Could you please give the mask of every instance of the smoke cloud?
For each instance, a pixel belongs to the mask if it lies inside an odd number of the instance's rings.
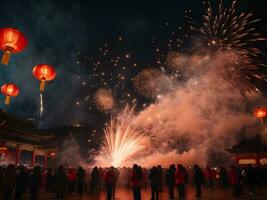
[[[227,70],[234,66],[237,58],[234,52],[217,52],[216,54],[201,56],[190,56],[181,54],[174,60],[176,69],[178,68],[183,73],[186,69],[186,73],[190,75],[188,81],[182,85],[178,83],[174,92],[164,96],[141,112],[136,117],[136,125],[142,127],[152,139],[155,151],[153,156],[153,161],[167,165],[178,162],[190,164],[196,163],[207,163],[212,155],[217,153],[221,155],[226,153],[224,148],[229,147],[238,141],[240,134],[248,130],[255,125],[255,120],[251,114],[247,112],[247,106],[248,100],[243,96],[238,88],[227,77],[231,75]],[[210,163],[213,164],[221,164],[219,163]]]
[[[174,90],[167,94],[163,94],[156,103],[152,104],[134,116],[130,123],[134,123],[134,126],[141,128],[151,140],[149,149],[153,149],[151,154],[141,156],[137,159],[132,161],[148,167],[153,165],[160,164],[166,167],[172,164],[182,163],[188,165],[193,165],[194,163],[215,165],[224,164],[231,162],[230,157],[225,150],[238,142],[241,135],[250,134],[250,129],[255,126],[256,120],[248,110],[248,104],[258,100],[257,96],[247,99],[235,83],[233,78],[230,70],[236,66],[236,59],[239,59],[237,54],[233,51],[229,52],[217,52],[212,54],[200,55],[185,55],[181,54],[173,60],[173,66],[182,73],[186,73],[188,79],[183,83],[177,82]]]

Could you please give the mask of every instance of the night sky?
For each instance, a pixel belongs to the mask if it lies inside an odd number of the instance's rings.
[[[100,1],[77,1],[59,0],[55,1],[43,0],[26,0],[22,1],[10,0],[1,2],[0,27],[15,27],[22,31],[29,40],[29,44],[25,51],[12,56],[8,66],[1,65],[0,75],[1,85],[8,82],[16,83],[20,88],[21,92],[19,96],[11,100],[11,105],[6,108],[9,113],[24,118],[33,119],[38,122],[41,128],[47,128],[61,125],[85,123],[94,124],[103,124],[109,119],[112,113],[98,110],[95,104],[94,95],[98,88],[110,88],[116,101],[116,108],[113,113],[118,111],[128,103],[137,104],[138,110],[150,103],[152,99],[146,99],[137,94],[133,87],[132,78],[146,67],[160,68],[168,51],[173,50],[185,50],[191,45],[187,42],[187,38],[185,11],[192,11],[193,18],[198,22],[203,12],[202,1],[194,0],[158,1],[124,1],[115,3]],[[32,67],[40,63],[52,64],[56,68],[57,76],[55,80],[47,84],[44,95],[45,112],[43,118],[39,120],[39,83],[32,75]],[[251,11],[262,20],[257,28],[263,34],[267,34],[267,16],[266,12],[267,2],[262,0],[239,1],[239,11]],[[4,96],[1,95],[1,106],[4,107]]]

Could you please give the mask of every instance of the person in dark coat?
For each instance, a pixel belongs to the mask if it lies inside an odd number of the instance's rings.
[[[94,167],[91,173],[90,187],[89,194],[92,195],[99,193],[100,189],[100,177],[99,172],[97,167]]]
[[[63,199],[64,191],[65,193],[67,183],[67,179],[63,166],[59,166],[56,172],[55,178],[56,194],[56,199]]]
[[[222,166],[220,168],[220,174],[219,172],[220,177],[220,181],[223,188],[224,189],[228,188],[227,187],[228,177],[226,169]]]
[[[194,167],[193,172],[194,178],[194,182],[196,189],[196,195],[194,196],[198,197],[201,197],[202,192],[201,190],[201,186],[204,182],[204,177],[203,172],[199,166],[195,164]]]
[[[167,171],[166,174],[166,184],[168,188],[169,194],[169,196],[170,200],[174,200],[174,194],[175,178],[175,172],[176,170],[175,165],[171,165]]]
[[[159,165],[157,166],[158,170],[159,182],[159,191],[162,192],[163,192],[163,185],[164,175],[163,170],[161,165]]]
[[[151,200],[158,200],[159,196],[159,179],[158,168],[154,166],[153,166],[150,172],[149,177],[151,188]]]
[[[83,193],[83,191],[85,183],[85,175],[86,177],[85,170],[81,167],[79,167],[77,173],[77,193],[78,195],[82,195]]]
[[[262,189],[263,185],[264,175],[263,171],[260,165],[259,164],[255,170],[256,174],[256,176],[255,181],[259,189]]]
[[[256,172],[254,168],[250,165],[248,166],[247,175],[247,181],[249,186],[250,192],[249,194],[252,195],[256,194],[255,193],[255,183],[256,185],[255,181],[256,177]]]
[[[12,198],[12,194],[15,186],[16,176],[16,170],[14,165],[10,164],[11,165],[8,165],[3,176],[4,195],[4,200],[10,200]]]
[[[53,188],[52,190],[54,183],[54,176],[52,172],[52,169],[48,169],[46,175],[45,186],[45,190],[46,194],[48,192],[52,192]]]
[[[21,200],[23,199],[23,195],[26,191],[27,187],[28,179],[26,171],[26,168],[24,166],[20,166],[19,168],[19,172],[16,177],[16,181],[15,194],[15,200]]]
[[[41,168],[39,166],[35,166],[33,170],[31,174],[30,173],[29,181],[30,197],[31,200],[37,200],[38,198],[38,194],[41,184]]]
[[[130,179],[131,183],[133,192],[134,200],[141,200],[141,190],[143,182],[143,178],[141,166],[140,168],[138,165],[134,164],[133,167],[131,177],[131,181]]]
[[[115,186],[116,180],[115,170],[114,167],[110,167],[110,168],[107,172],[105,176],[105,180],[107,191],[107,200],[111,200],[112,199],[114,190],[113,190]]]

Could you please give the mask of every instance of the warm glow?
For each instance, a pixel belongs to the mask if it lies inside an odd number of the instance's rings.
[[[19,88],[14,84],[6,84],[1,87],[1,92],[6,96],[18,96],[19,92]]]
[[[33,69],[33,74],[38,80],[49,81],[53,80],[56,76],[56,73],[54,67],[50,65],[46,64],[40,64],[36,65]]]
[[[55,156],[56,155],[53,151],[51,154],[50,152],[50,156]]]
[[[243,165],[248,164],[256,164],[256,160],[254,159],[240,159],[238,163]]]
[[[0,49],[4,51],[8,49],[8,48],[12,50],[10,51],[13,53],[21,52],[22,50],[26,48],[28,42],[26,38],[19,30],[12,28],[0,28]]]
[[[257,118],[261,119],[266,117],[267,113],[267,109],[265,108],[259,108],[261,107],[257,108],[254,112],[254,116]]]

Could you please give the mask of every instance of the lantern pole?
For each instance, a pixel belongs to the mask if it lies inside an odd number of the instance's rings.
[[[8,65],[12,51],[12,48],[9,47],[8,46],[4,52],[2,59],[2,63],[5,65]]]
[[[10,103],[11,96],[9,95],[7,95],[5,99],[5,105],[9,105]]]
[[[40,87],[40,91],[42,94],[43,90],[44,92],[45,86],[46,81],[45,80],[41,80]]]

